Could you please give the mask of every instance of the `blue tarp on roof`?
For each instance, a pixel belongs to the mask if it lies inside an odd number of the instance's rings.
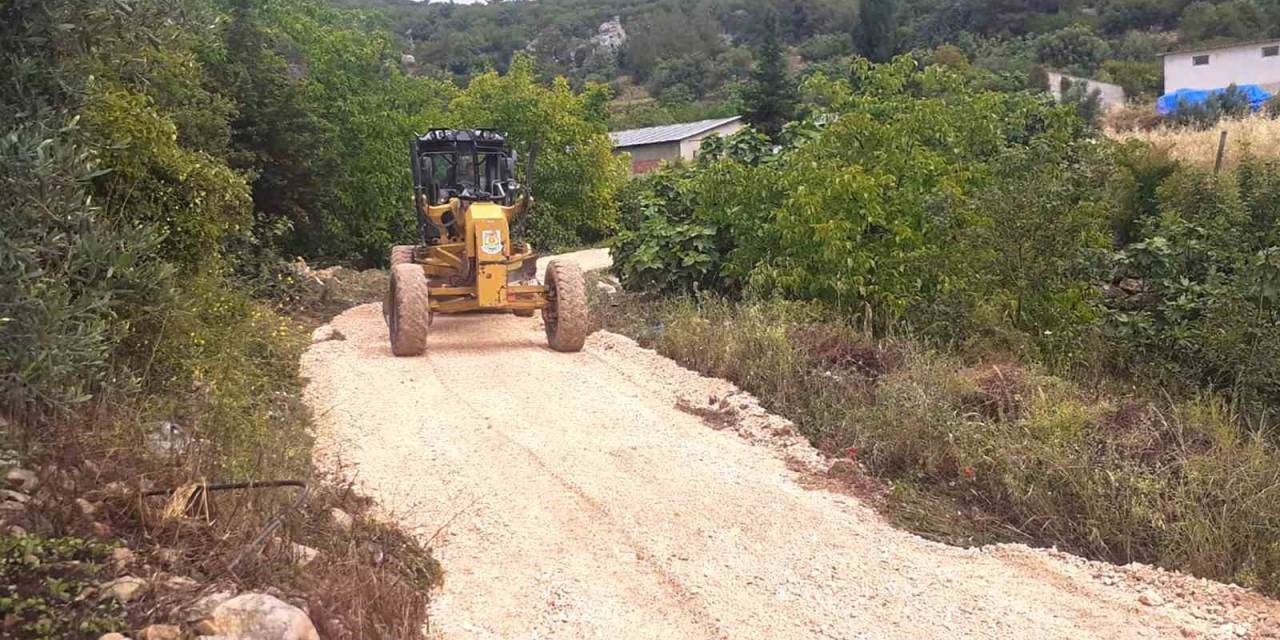
[[[1227,90],[1219,88],[1210,90],[1181,89],[1168,93],[1158,98],[1156,107],[1159,114],[1167,115],[1177,110],[1181,104],[1192,105],[1198,105],[1203,103],[1211,97],[1225,92]],[[1243,84],[1236,87],[1248,98],[1251,110],[1256,111],[1262,108],[1263,104],[1272,97],[1271,93],[1254,84]]]

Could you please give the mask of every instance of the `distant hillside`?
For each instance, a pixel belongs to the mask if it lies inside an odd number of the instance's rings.
[[[608,82],[614,89],[613,119],[620,125],[644,125],[734,112],[738,89],[752,65],[756,47],[773,33],[791,50],[799,74],[821,69],[842,73],[846,59],[859,54],[874,59],[947,45],[942,55],[1006,77],[1006,86],[1024,84],[1031,68],[1041,65],[1120,83],[1133,95],[1155,95],[1163,89],[1157,54],[1171,49],[1201,44],[1280,36],[1280,0],[1096,0],[1092,2],[1046,0],[519,0],[467,5],[390,0],[330,0],[344,5],[374,8],[415,59],[418,73],[465,78],[489,68],[504,69],[518,50],[535,54],[543,71],[578,81]]]

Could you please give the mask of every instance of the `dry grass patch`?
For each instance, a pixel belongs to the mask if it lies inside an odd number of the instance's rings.
[[[1187,127],[1164,125],[1147,130],[1108,131],[1112,137],[1122,140],[1139,140],[1150,144],[1157,149],[1165,151],[1171,158],[1197,166],[1210,168],[1214,166],[1221,131],[1226,130],[1228,134],[1226,151],[1224,157],[1224,168],[1234,167],[1247,155],[1266,160],[1280,159],[1280,120],[1259,114],[1239,119],[1223,120],[1212,128],[1203,130]]]
[[[308,471],[283,469],[262,479],[297,478],[304,486],[267,486],[222,490],[194,474],[189,459],[156,457],[144,447],[116,447],[116,432],[102,425],[79,422],[43,426],[43,441],[26,463],[38,471],[27,510],[3,513],[4,534],[0,534],[0,577],[41,576],[43,584],[21,584],[22,601],[11,607],[0,601],[0,612],[36,635],[23,637],[94,637],[108,631],[131,632],[153,623],[178,624],[186,621],[186,608],[201,595],[218,592],[266,592],[294,605],[308,614],[325,638],[422,638],[430,591],[441,583],[444,574],[429,550],[409,534],[370,516],[371,501],[355,493],[350,486],[312,476]],[[99,600],[96,591],[104,581],[129,576],[146,581],[141,595],[122,606]],[[40,619],[62,610],[47,629]],[[75,634],[57,621],[72,622],[84,635]],[[113,416],[100,411],[93,420],[110,421]]]

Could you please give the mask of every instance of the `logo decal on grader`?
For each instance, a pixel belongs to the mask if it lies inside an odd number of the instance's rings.
[[[482,252],[489,255],[498,255],[502,253],[503,249],[502,233],[498,230],[482,230],[481,249]]]
[[[552,259],[541,282],[536,276],[536,257],[530,244],[511,239],[511,221],[530,210],[532,165],[537,149],[531,150],[525,171],[526,185],[515,181],[516,157],[502,134],[491,130],[454,130],[434,129],[410,142],[415,207],[420,238],[417,245],[391,247],[389,288],[383,307],[393,353],[398,356],[420,355],[425,351],[428,330],[434,314],[507,313],[527,317],[541,311],[549,346],[556,351],[579,351],[589,331],[583,276],[575,263]]]

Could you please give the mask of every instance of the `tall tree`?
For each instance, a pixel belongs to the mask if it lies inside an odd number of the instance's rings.
[[[897,17],[897,0],[863,0],[858,26],[854,34],[855,46],[860,54],[874,62],[885,62],[891,58],[895,50],[895,37]]]
[[[224,32],[225,54],[212,59],[208,66],[218,83],[238,104],[232,126],[233,167],[254,175],[251,185],[255,211],[254,235],[268,251],[283,249],[291,254],[312,255],[314,240],[323,234],[323,214],[340,198],[335,186],[340,176],[336,147],[324,123],[307,105],[307,88],[297,72],[280,53],[283,36],[272,22],[273,18],[261,0],[235,0],[228,5],[229,18]],[[283,240],[284,247],[274,245]]]
[[[796,104],[796,89],[787,69],[776,26],[769,29],[762,45],[757,52],[755,65],[751,73],[750,81],[742,92],[745,120],[771,138],[776,138],[786,123],[794,117]]]

